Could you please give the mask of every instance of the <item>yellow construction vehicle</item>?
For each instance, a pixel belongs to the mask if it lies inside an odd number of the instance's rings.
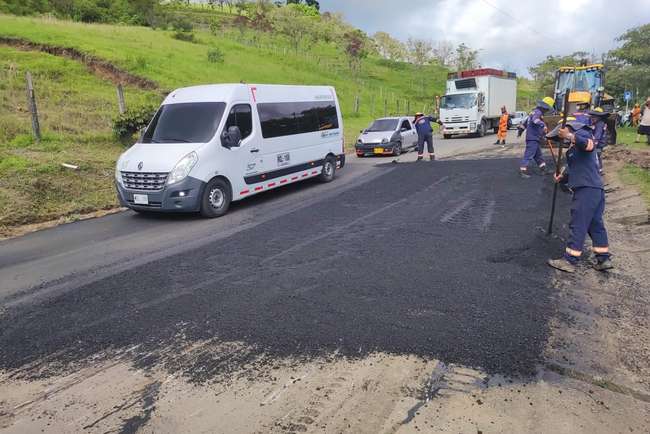
[[[581,66],[560,67],[556,74],[554,96],[555,104],[554,108],[558,115],[565,111],[564,100],[565,93],[569,90],[569,105],[567,109],[569,114],[575,113],[580,105],[588,105],[592,110],[598,107],[611,114],[607,121],[610,141],[615,143],[616,137],[616,116],[613,114],[615,110],[615,99],[605,92],[605,82],[606,70],[604,64],[588,64],[584,61]],[[549,122],[553,127],[559,120],[560,116],[551,116]]]

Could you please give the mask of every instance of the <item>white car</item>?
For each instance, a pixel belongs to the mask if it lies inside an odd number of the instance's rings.
[[[319,178],[325,182],[333,181],[337,168],[342,168],[345,162],[342,115],[334,87],[227,84],[201,86],[178,89],[169,94],[138,142],[118,158],[115,179],[119,199],[122,205],[139,212],[155,211],[166,212],[198,212],[207,217],[217,217],[227,213],[230,203],[266,191],[311,178]]]
[[[403,152],[416,147],[419,139],[411,118],[407,117],[388,117],[375,120],[367,129],[362,131],[356,142],[355,147],[356,153],[358,157],[362,157],[370,155],[399,155]]]
[[[525,120],[528,116],[528,113],[524,111],[517,111],[515,112],[510,114],[510,121],[509,128],[511,128],[516,129],[521,123],[525,121]]]

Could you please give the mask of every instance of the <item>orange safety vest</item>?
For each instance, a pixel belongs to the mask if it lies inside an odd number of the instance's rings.
[[[508,125],[508,121],[509,117],[508,113],[506,113],[501,116],[499,123],[499,129],[498,133],[499,137],[505,139],[505,137],[507,133]]]

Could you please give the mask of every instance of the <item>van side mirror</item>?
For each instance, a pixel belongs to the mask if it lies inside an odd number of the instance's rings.
[[[231,148],[240,146],[242,139],[242,134],[240,129],[236,126],[232,126],[222,133],[221,140],[222,146],[229,149]]]

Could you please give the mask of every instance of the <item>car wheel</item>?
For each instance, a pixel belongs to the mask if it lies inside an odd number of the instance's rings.
[[[402,146],[401,142],[398,142],[394,148],[393,153],[394,156],[400,156],[402,153]]]
[[[328,156],[324,161],[321,173],[319,176],[319,181],[326,183],[333,181],[336,171],[336,160],[333,156]]]
[[[208,183],[205,188],[202,196],[201,205],[201,215],[207,218],[215,218],[225,215],[228,211],[232,198],[231,188],[226,181],[220,178],[215,178]]]

